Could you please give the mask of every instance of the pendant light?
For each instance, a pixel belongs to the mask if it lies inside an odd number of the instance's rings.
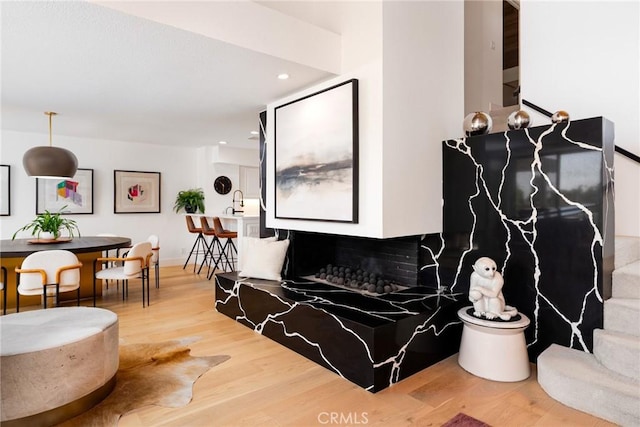
[[[66,149],[52,146],[52,117],[58,113],[52,112],[43,113],[49,117],[49,146],[40,146],[29,149],[23,156],[23,165],[28,176],[39,178],[59,179],[72,178],[77,171],[78,163],[76,156],[70,151]]]

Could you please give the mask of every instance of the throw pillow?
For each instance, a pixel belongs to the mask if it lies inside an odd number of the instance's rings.
[[[244,256],[239,259],[237,266],[237,271],[243,271],[245,263],[245,261],[247,258],[246,254],[251,252],[256,244],[261,241],[271,242],[278,241],[276,236],[261,239],[257,237],[251,237],[245,236],[238,242],[239,246],[238,248]]]
[[[256,241],[250,242],[246,247],[243,243],[242,253],[243,261],[242,269],[238,272],[239,276],[260,279],[281,281],[281,273],[289,244],[289,239],[275,241],[268,239],[257,239]]]

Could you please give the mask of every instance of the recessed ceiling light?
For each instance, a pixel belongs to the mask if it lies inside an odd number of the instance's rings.
[[[283,73],[276,76],[281,80],[285,80],[289,78],[289,75],[285,73]]]
[[[221,145],[227,144],[227,141],[219,141],[219,144],[223,144]]]
[[[260,133],[257,131],[251,131],[250,133],[253,135],[257,135]]]

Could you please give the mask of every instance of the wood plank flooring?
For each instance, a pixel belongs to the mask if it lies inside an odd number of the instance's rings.
[[[198,356],[225,354],[232,356],[230,360],[211,369],[195,383],[192,403],[182,408],[145,407],[126,414],[120,421],[120,426],[324,426],[339,425],[400,426],[440,426],[460,411],[494,426],[611,426],[607,422],[564,406],[547,396],[537,383],[534,364],[532,376],[528,380],[515,383],[492,382],[471,375],[458,366],[455,355],[376,394],[370,393],[284,347],[216,312],[214,305],[214,282],[178,266],[161,268],[161,288],[151,290],[151,306],[142,309],[140,285],[131,284],[128,301],[124,302],[113,287],[105,292],[99,306],[113,310],[119,315],[121,341],[126,343],[153,342],[190,337],[200,337],[192,346],[192,354]]]

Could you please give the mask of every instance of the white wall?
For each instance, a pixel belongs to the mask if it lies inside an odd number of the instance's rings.
[[[503,105],[503,65],[502,61],[503,39],[503,6],[501,1],[488,1],[464,0],[464,37],[465,55],[464,68],[465,72],[464,83],[465,92],[464,115],[477,111],[489,112],[491,104]]]
[[[382,230],[382,174],[380,169],[382,164],[382,111],[381,68],[380,62],[378,61],[363,67],[355,73],[348,73],[271,104],[267,105],[267,159],[274,159],[274,145],[270,142],[274,141],[274,108],[283,104],[353,78],[359,80],[359,190],[359,224],[353,224],[279,219],[275,218],[274,204],[275,172],[273,161],[268,161],[266,169],[266,200],[267,210],[266,223],[267,227],[274,228],[363,236],[380,237]]]
[[[187,232],[183,215],[174,213],[173,208],[176,194],[180,190],[193,187],[197,180],[196,149],[94,139],[85,139],[53,135],[53,145],[69,149],[77,156],[80,168],[94,169],[94,206],[92,215],[72,215],[77,222],[81,233],[86,237],[100,233],[112,233],[132,238],[134,242],[144,240],[151,234],[160,235],[161,261],[162,265],[181,264],[187,258],[183,251],[189,251],[195,238]],[[0,238],[9,240],[14,232],[35,217],[35,202],[36,192],[35,179],[27,176],[22,166],[22,158],[25,151],[32,146],[48,145],[48,135],[1,130],[0,145],[1,163],[11,165],[11,215],[0,217]],[[113,214],[113,174],[114,169],[161,172],[161,214]],[[19,237],[29,237],[28,233]]]
[[[429,233],[441,231],[441,141],[459,135],[463,110],[463,4],[459,2],[367,2],[356,7],[366,8],[366,21],[353,15],[354,21],[345,27],[353,31],[343,35],[343,58],[350,58],[350,69],[344,70],[341,76],[267,105],[267,141],[273,141],[273,112],[275,107],[353,78],[359,79],[359,224],[348,224],[276,219],[272,210],[267,213],[267,227],[382,238]],[[267,206],[273,206],[274,164],[267,163]],[[267,158],[273,159],[273,146],[267,143]]]
[[[441,141],[460,136],[464,93],[463,7],[460,2],[429,1],[425,2],[385,2],[383,9],[383,172],[383,233],[385,237],[438,232],[442,231],[442,155]]]
[[[520,47],[521,97],[549,111],[566,110],[573,119],[603,116],[614,122],[616,145],[640,155],[640,2],[538,1],[522,0],[520,12]],[[640,166],[616,154],[615,161],[616,235],[640,236]],[[550,122],[543,116],[529,110],[536,126]]]
[[[252,166],[257,167],[259,162],[259,153],[258,149],[240,149],[215,145],[210,147],[202,147],[197,150],[198,173],[197,176],[197,186],[203,189],[205,193],[205,210],[207,214],[214,215],[222,214],[226,212],[227,208],[232,207],[233,197],[235,191],[240,189],[240,166]],[[214,180],[221,175],[228,176],[232,183],[232,189],[227,195],[221,195],[216,192],[213,187]],[[244,200],[250,204],[253,203],[250,198]],[[240,209],[239,204],[236,204],[236,209]],[[231,208],[227,213],[231,214]]]
[[[267,227],[349,235],[380,236],[382,232],[382,176],[379,170],[382,158],[382,7],[381,2],[351,2],[344,5],[345,31],[342,35],[342,52],[343,68],[340,76],[267,105],[267,159],[274,159],[273,138],[274,108],[285,103],[353,78],[359,79],[359,171],[359,224],[328,223],[324,222],[275,219],[274,210],[269,208],[274,205],[274,162],[266,162],[266,202],[267,208],[266,223]]]

